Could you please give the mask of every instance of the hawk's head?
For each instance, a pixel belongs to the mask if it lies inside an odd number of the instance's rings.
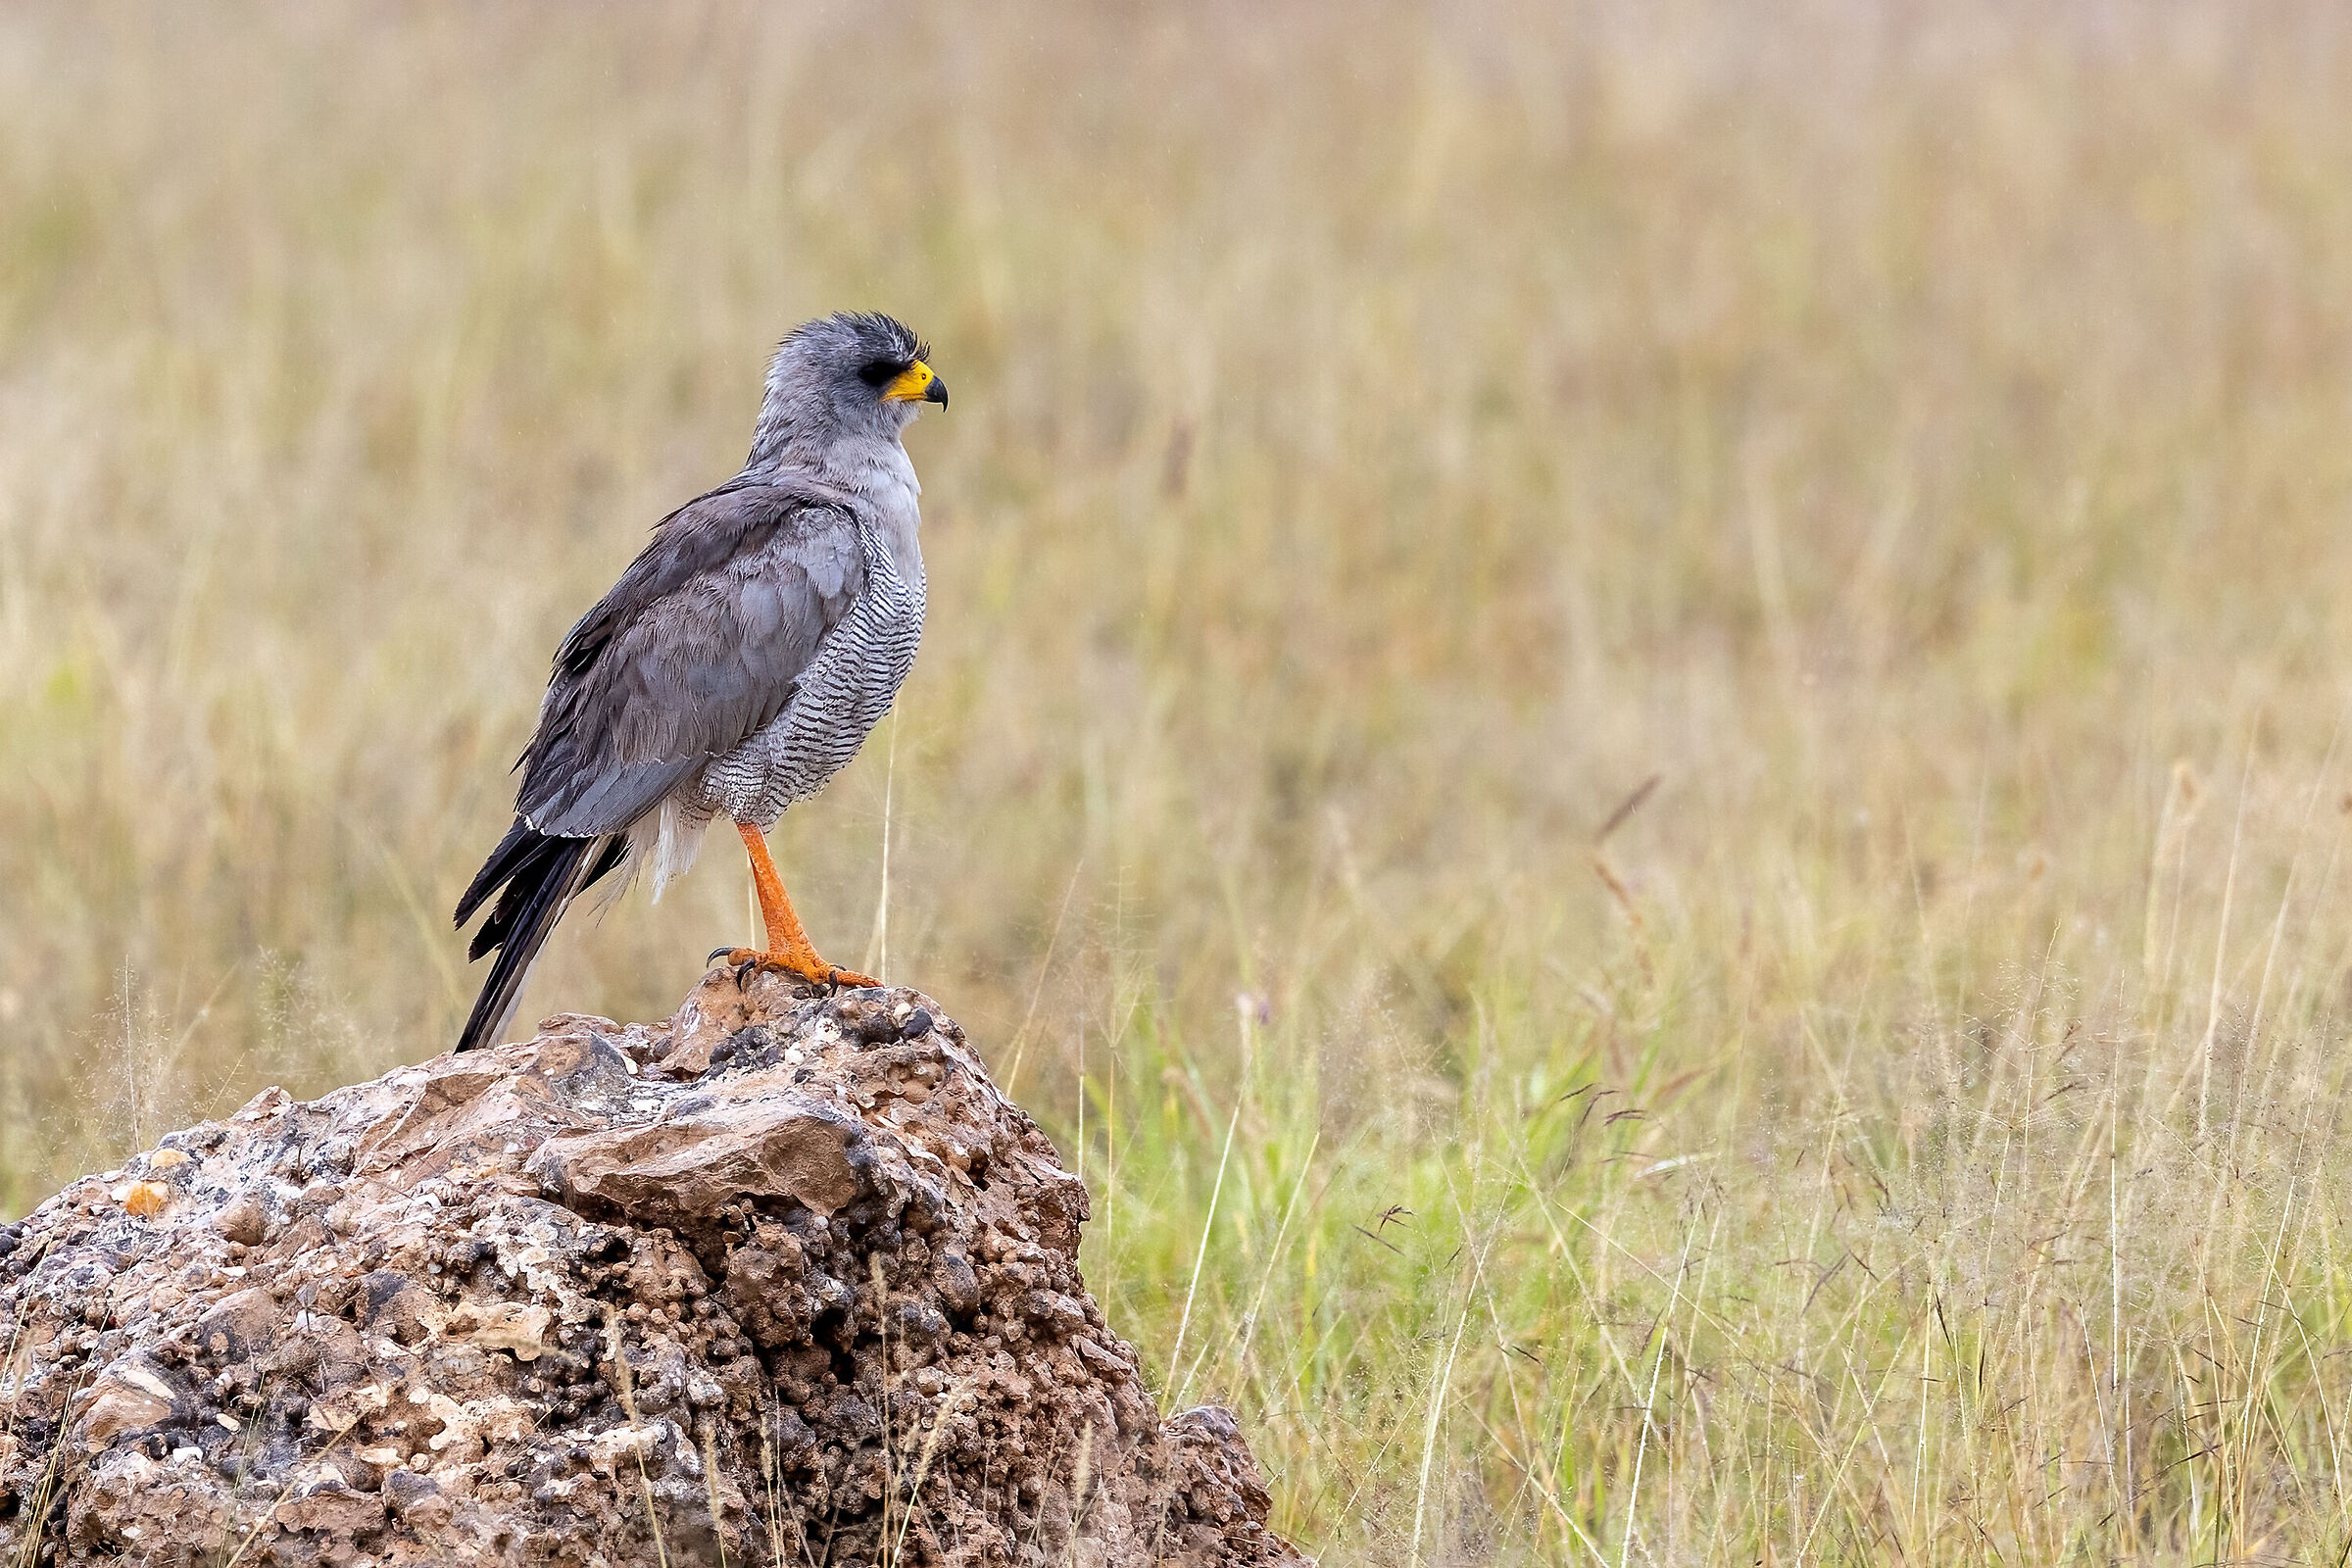
[[[897,436],[925,404],[948,404],[948,387],[928,364],[929,350],[903,322],[877,313],[842,313],[804,323],[785,336],[771,363],[754,457],[765,450],[825,444],[845,436]]]

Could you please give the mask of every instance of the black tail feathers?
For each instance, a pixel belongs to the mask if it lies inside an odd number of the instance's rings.
[[[501,896],[469,945],[469,960],[496,951],[496,959],[456,1048],[460,1052],[494,1043],[511,1018],[531,964],[572,898],[622,862],[628,842],[619,834],[593,838],[562,838],[539,834],[518,817],[462,897],[454,916],[461,928],[495,891]]]

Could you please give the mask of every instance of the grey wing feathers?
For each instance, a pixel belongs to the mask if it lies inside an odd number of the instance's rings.
[[[865,587],[856,520],[836,497],[798,487],[744,485],[711,492],[672,514],[609,594],[574,626],[560,648],[536,733],[522,756],[518,813],[541,834],[580,837],[621,832],[706,764],[753,737],[784,709],[817,647]]]

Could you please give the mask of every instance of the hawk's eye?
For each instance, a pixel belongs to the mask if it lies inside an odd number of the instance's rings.
[[[907,363],[904,362],[878,359],[867,363],[858,372],[860,379],[870,387],[878,389],[893,381],[908,368]]]

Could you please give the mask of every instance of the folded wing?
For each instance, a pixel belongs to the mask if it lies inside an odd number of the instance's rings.
[[[706,763],[741,746],[784,710],[816,650],[865,586],[855,520],[845,509],[789,488],[750,486],[706,495],[673,514],[611,592],[575,625],[561,647],[537,731],[522,758],[517,813],[544,835],[585,837],[623,831]]]
[[[663,520],[648,547],[562,643],[536,730],[521,759],[516,821],[458,903],[456,921],[461,927],[495,894],[499,900],[471,944],[470,957],[498,955],[461,1038],[461,1052],[495,1040],[509,1021],[532,960],[574,896],[623,862],[627,829],[710,762],[737,749],[785,710],[817,650],[865,587],[856,520],[845,500],[803,486],[740,485],[702,496]]]

